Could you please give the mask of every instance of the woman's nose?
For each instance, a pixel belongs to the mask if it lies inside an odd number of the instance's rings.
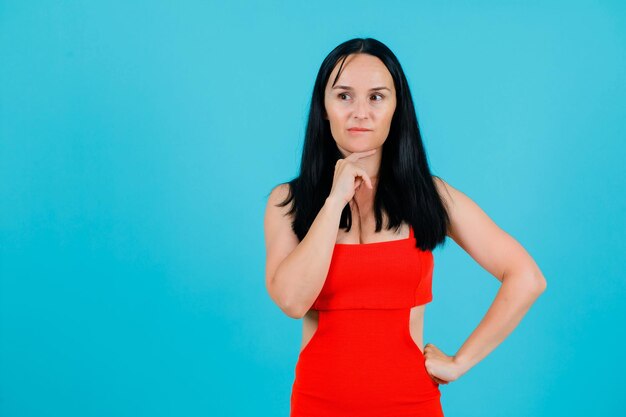
[[[367,118],[368,116],[368,110],[367,103],[362,100],[357,100],[355,103],[354,114],[353,114],[355,118]]]

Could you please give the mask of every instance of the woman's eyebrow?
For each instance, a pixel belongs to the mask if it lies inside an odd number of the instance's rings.
[[[337,86],[332,87],[332,89],[340,89],[353,90],[353,88],[349,86],[339,85]],[[370,89],[370,91],[378,90],[382,90],[385,89],[391,92],[391,91],[388,87],[382,86],[380,87],[375,87]]]

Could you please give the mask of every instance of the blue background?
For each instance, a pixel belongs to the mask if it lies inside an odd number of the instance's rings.
[[[614,415],[626,411],[623,395],[625,325],[625,211],[626,7],[620,1],[510,1],[354,2],[46,1],[0,1],[0,414],[4,416],[287,416],[302,323],[285,316],[265,292],[263,216],[269,190],[297,174],[312,85],[321,61],[337,44],[356,36],[375,37],[393,49],[407,73],[432,171],[469,196],[530,252],[544,273],[549,287],[507,339],[459,380],[440,387],[446,416],[569,416]],[[424,338],[452,356],[482,319],[500,284],[451,240],[435,251],[434,300],[426,309]]]

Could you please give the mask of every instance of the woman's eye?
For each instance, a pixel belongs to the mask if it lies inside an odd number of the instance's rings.
[[[341,100],[344,100],[350,98],[350,95],[347,93],[339,93],[338,96]],[[383,95],[379,94],[375,94],[370,97],[375,99],[373,100],[375,101],[381,101],[384,97]]]

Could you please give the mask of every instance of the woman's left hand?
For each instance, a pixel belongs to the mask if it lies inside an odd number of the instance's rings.
[[[460,369],[459,364],[455,361],[455,357],[447,355],[434,345],[428,342],[424,347],[424,351],[425,363],[427,371],[433,380],[439,384],[447,384],[458,379],[462,375],[465,373]]]

